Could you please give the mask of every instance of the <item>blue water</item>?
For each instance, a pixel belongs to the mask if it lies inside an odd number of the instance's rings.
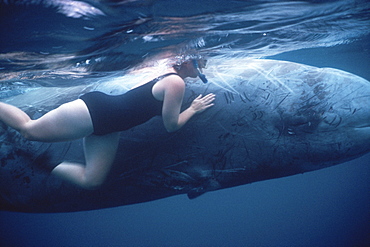
[[[370,4],[366,1],[214,1],[87,1],[83,4],[71,5],[75,1],[16,1],[0,1],[0,69],[1,97],[17,94],[34,84],[46,86],[68,86],[85,83],[91,78],[98,78],[120,73],[157,53],[187,48],[195,48],[210,56],[243,56],[278,59],[303,63],[319,67],[333,67],[359,75],[370,81]],[[208,193],[194,200],[182,195],[151,202],[115,208],[85,212],[56,214],[31,214],[0,212],[0,246],[370,246],[370,154],[356,160],[318,171]]]
[[[142,204],[86,212],[55,214],[32,214],[0,212],[2,246],[367,246],[369,242],[369,221],[370,203],[369,194],[370,156],[368,155],[361,159],[311,173],[256,183],[205,194],[195,200],[190,200],[184,195],[169,198]]]

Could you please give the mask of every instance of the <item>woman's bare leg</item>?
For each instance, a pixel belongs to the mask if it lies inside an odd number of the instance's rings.
[[[4,103],[0,103],[0,121],[2,121],[9,126],[15,129],[28,139],[36,141],[51,142],[67,141],[82,138],[93,133],[93,128],[92,121],[87,107],[83,100],[79,99],[65,104],[47,113],[43,116],[35,120],[31,120],[27,114],[18,108]]]
[[[51,173],[78,186],[87,189],[96,189],[104,182],[110,170],[114,160],[119,141],[119,133],[113,133],[101,136],[91,135],[84,138],[84,149],[86,162],[86,166],[76,163],[63,162],[56,167]]]
[[[99,187],[105,181],[115,157],[119,140],[119,133],[114,133],[102,136],[93,135],[93,124],[87,107],[83,100],[79,99],[62,105],[56,109],[49,112],[40,118],[32,121],[27,114],[18,108],[4,103],[0,103],[0,121],[17,130],[28,139],[38,141],[49,142],[68,141],[85,137],[84,140],[84,150],[86,162],[86,166],[76,163],[63,162],[53,169],[52,174],[58,176],[83,188],[92,189]]]
[[[0,121],[4,122],[7,125],[17,130],[17,131],[21,131],[26,124],[27,122],[31,121],[30,117],[24,112],[20,109],[14,106],[10,105],[0,102]]]

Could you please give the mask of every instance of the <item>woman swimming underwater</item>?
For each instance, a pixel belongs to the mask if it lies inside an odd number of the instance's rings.
[[[114,96],[107,95],[100,92],[91,92],[83,95],[77,100],[66,103],[47,113],[37,120],[31,120],[27,114],[18,108],[4,103],[0,103],[0,121],[20,132],[26,138],[33,141],[50,142],[68,141],[83,138],[85,161],[86,165],[69,162],[62,162],[53,169],[51,173],[84,189],[97,189],[103,184],[112,166],[119,143],[119,132],[141,124],[158,115],[162,116],[164,126],[168,132],[176,131],[186,124],[194,115],[202,112],[212,106],[215,98],[215,94],[209,94],[203,97],[199,95],[186,110],[180,112],[185,89],[184,79],[188,77],[194,78],[198,76],[206,83],[206,77],[201,73],[201,69],[205,67],[206,60],[198,56],[187,56],[174,65],[168,68],[165,74],[153,80],[135,88],[122,95]]]

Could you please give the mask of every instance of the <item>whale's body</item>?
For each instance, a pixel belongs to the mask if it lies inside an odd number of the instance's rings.
[[[43,143],[27,141],[12,129],[1,130],[0,173],[1,210],[32,212],[59,212],[87,210],[124,205],[148,201],[184,193],[192,198],[209,191],[316,170],[356,158],[370,151],[370,84],[367,80],[343,71],[327,68],[319,68],[288,62],[268,60],[236,59],[220,60],[214,59],[205,72],[210,83],[206,85],[200,83],[188,84],[183,105],[189,104],[196,95],[212,92],[217,95],[215,106],[193,119],[177,133],[166,133],[160,116],[122,133],[119,148],[113,169],[107,182],[101,189],[94,191],[82,190],[58,180],[39,168],[46,164],[70,160],[83,162],[82,141],[63,143]],[[6,102],[19,106],[35,118],[64,102],[75,99],[82,93],[80,88],[41,88],[7,99]],[[112,85],[107,82],[94,88],[109,91]],[[85,86],[83,91],[93,90]]]

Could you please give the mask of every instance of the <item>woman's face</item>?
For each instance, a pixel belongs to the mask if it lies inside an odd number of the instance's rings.
[[[180,70],[182,74],[186,77],[195,78],[198,76],[198,72],[194,65],[192,61],[186,61],[181,65],[181,69]]]
[[[188,77],[195,78],[199,76],[199,74],[198,69],[199,69],[202,74],[203,70],[202,69],[206,67],[207,60],[203,59],[199,59],[201,60],[197,60],[197,63],[192,62],[194,61],[188,61],[184,62],[183,66],[182,67],[186,73]],[[198,66],[198,68],[196,67],[196,63]]]

